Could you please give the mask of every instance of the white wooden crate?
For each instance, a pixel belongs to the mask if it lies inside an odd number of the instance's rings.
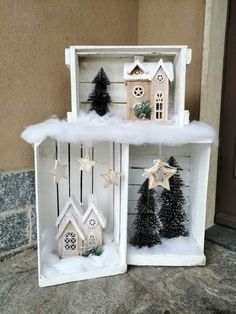
[[[163,146],[161,159],[167,161],[170,156],[174,156],[178,163],[183,170],[180,173],[185,185],[183,191],[186,201],[185,209],[189,220],[188,228],[189,232],[189,237],[181,237],[174,239],[162,239],[162,245],[158,245],[153,248],[143,248],[139,249],[128,244],[127,263],[131,265],[149,265],[172,266],[183,266],[204,265],[206,260],[204,253],[204,239],[208,175],[210,152],[211,143],[192,143],[186,145],[171,147]],[[160,157],[158,146],[149,145],[143,146],[130,146],[129,181],[128,206],[128,243],[133,233],[132,225],[136,214],[135,208],[140,195],[137,192],[144,179],[141,174],[143,173],[143,168],[149,167],[152,163],[152,160]],[[163,190],[159,187],[159,194]]]
[[[99,161],[99,167],[94,167],[93,172],[89,173],[80,172],[78,160],[85,152],[84,146],[58,142],[48,139],[38,146],[35,145],[36,194],[37,221],[38,235],[38,263],[39,285],[43,287],[67,282],[93,278],[113,275],[125,272],[127,267],[126,263],[127,225],[127,204],[128,170],[128,146],[111,143],[100,143],[89,149],[89,155],[93,154],[93,159]],[[85,210],[87,205],[87,196],[93,192],[98,196],[98,206],[103,212],[107,220],[107,226],[104,232],[105,239],[109,236],[117,256],[115,262],[113,261],[109,265],[109,256],[106,267],[101,267],[95,265],[90,271],[76,271],[72,268],[65,269],[61,266],[67,258],[60,260],[57,254],[57,244],[55,238],[57,231],[55,225],[56,218],[71,194],[83,203]],[[118,186],[110,186],[104,190],[101,174],[105,172],[110,165],[116,171],[124,173]],[[55,159],[57,159],[64,165],[68,165],[68,179],[62,178],[56,186],[53,182],[53,178],[49,171],[54,167]],[[81,258],[86,261],[86,257]]]
[[[109,108],[111,112],[122,117],[126,117],[127,95],[127,89],[124,80],[123,67],[125,63],[133,62],[135,56],[139,55],[144,57],[147,62],[155,62],[161,59],[173,62],[174,72],[174,81],[171,87],[170,94],[170,100],[169,107],[173,106],[172,110],[177,114],[177,123],[180,127],[184,125],[185,115],[184,106],[185,108],[185,93],[186,65],[191,62],[191,49],[183,45],[177,45],[175,46],[72,46],[66,50],[65,59],[66,63],[70,70],[71,84],[71,99],[72,105],[70,119],[77,119],[79,110],[89,108],[87,98],[93,87],[92,81],[100,68],[103,67],[111,83],[109,90],[111,96],[112,102]]]

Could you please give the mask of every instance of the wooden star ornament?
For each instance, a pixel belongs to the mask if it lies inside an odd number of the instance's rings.
[[[60,180],[61,178],[65,178],[69,177],[67,175],[67,166],[60,164],[58,160],[57,161],[56,159],[54,168],[50,170],[50,172],[54,177],[54,183],[57,184]]]
[[[104,188],[108,187],[111,184],[118,185],[119,183],[120,176],[122,175],[122,174],[118,172],[114,172],[112,168],[109,168],[106,173],[100,175],[104,178]]]
[[[85,158],[82,158],[78,159],[78,161],[80,164],[80,169],[81,171],[85,171],[89,173],[90,173],[92,168],[96,163],[94,160],[90,160],[87,152]]]
[[[155,160],[153,161],[154,165],[150,168],[148,169],[144,169],[145,173],[145,175],[147,175],[149,179],[149,189],[152,189],[156,187],[161,186],[166,189],[170,190],[169,180],[177,171],[177,169],[172,167],[168,164],[159,160]]]

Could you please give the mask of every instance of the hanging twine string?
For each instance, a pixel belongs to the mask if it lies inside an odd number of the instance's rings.
[[[162,145],[160,143],[159,148],[159,157],[161,160],[162,154]]]

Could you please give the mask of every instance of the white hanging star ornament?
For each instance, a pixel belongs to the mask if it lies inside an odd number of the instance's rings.
[[[57,184],[60,180],[61,178],[65,178],[69,177],[67,175],[67,166],[60,164],[58,160],[57,161],[56,159],[54,168],[50,170],[50,172],[54,177],[54,183]]]
[[[112,168],[110,167],[105,174],[101,174],[101,175],[104,179],[104,188],[108,187],[111,184],[117,185],[119,184],[119,180],[122,174],[119,172],[114,172]]]
[[[145,171],[144,175],[147,175],[149,179],[149,189],[152,189],[156,187],[161,186],[166,189],[170,190],[169,180],[175,173],[176,175],[177,169],[175,168],[170,166],[169,164],[162,161],[158,159],[153,161],[154,165],[150,168],[143,170]]]
[[[85,158],[82,158],[78,159],[78,161],[80,164],[80,169],[81,171],[85,171],[89,173],[90,173],[92,168],[96,163],[94,160],[90,160],[87,152]]]

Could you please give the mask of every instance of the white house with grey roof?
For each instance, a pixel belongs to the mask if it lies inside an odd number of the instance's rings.
[[[81,255],[88,249],[92,249],[99,246],[100,248],[103,244],[103,240],[102,231],[106,226],[106,219],[101,211],[97,206],[97,200],[96,196],[92,194],[89,197],[87,210],[83,213],[82,204],[77,201],[75,197],[71,196],[60,213],[57,219],[56,224],[58,231],[56,237],[57,242],[58,240],[58,251],[60,257],[77,255]]]

